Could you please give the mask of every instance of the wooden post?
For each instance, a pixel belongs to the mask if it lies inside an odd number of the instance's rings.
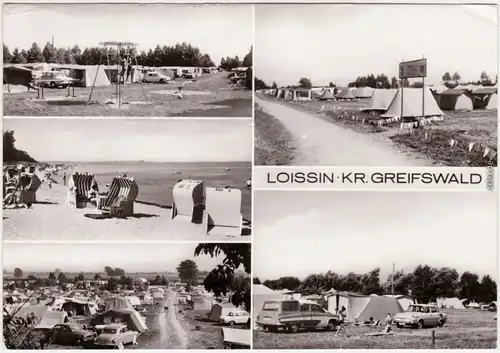
[[[432,330],[431,332],[432,348],[433,350],[435,347],[435,330]]]

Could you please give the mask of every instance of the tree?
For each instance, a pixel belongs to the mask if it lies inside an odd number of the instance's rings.
[[[115,278],[111,277],[108,281],[108,282],[106,286],[106,290],[111,291],[109,292],[116,291],[118,287],[118,282]]]
[[[99,273],[95,273],[94,277],[93,277],[95,282],[96,281],[97,281],[101,279],[102,278],[100,274]]]
[[[11,63],[13,56],[10,52],[9,48],[4,44],[3,45],[3,63]]]
[[[361,293],[367,295],[375,294],[379,295],[383,293],[383,289],[380,284],[380,268],[376,268],[371,271],[367,273],[362,276],[361,281],[363,287]]]
[[[15,144],[14,131],[8,130],[3,132],[3,162],[36,162],[36,160],[34,159],[26,152],[15,148]]]
[[[262,80],[257,77],[255,77],[255,86],[254,84],[255,90],[265,89],[269,88],[267,84]]]
[[[67,282],[68,280],[66,276],[63,272],[60,272],[58,275],[57,279],[59,283],[59,284],[63,284]]]
[[[427,303],[435,300],[436,298],[435,292],[434,279],[436,272],[434,269],[427,265],[420,265],[415,268],[413,274],[413,278],[412,295],[416,297],[419,303]]]
[[[483,276],[480,284],[479,293],[479,300],[486,303],[489,303],[496,300],[497,296],[497,287],[496,282],[488,275],[484,275],[486,276]]]
[[[337,86],[332,82],[330,80],[329,85],[329,87],[335,88]]]
[[[252,45],[249,52],[244,58],[242,64],[243,67],[252,67],[253,55],[253,47]]]
[[[434,281],[435,285],[436,297],[452,297],[456,296],[456,292],[458,288],[458,282],[459,276],[458,272],[454,269],[446,267],[444,267],[437,270],[435,276]]]
[[[459,294],[460,298],[466,298],[470,300],[477,300],[480,295],[480,284],[478,280],[478,275],[467,271],[461,275],[459,283]]]
[[[460,74],[457,72],[455,72],[452,77],[452,80],[459,81],[461,78]]]
[[[44,58],[41,50],[37,43],[33,43],[31,47],[27,52],[27,59],[28,63],[35,63],[44,62]]]
[[[19,268],[15,268],[14,271],[14,277],[19,278],[23,277],[23,271]]]
[[[310,89],[312,87],[312,83],[310,79],[309,78],[302,77],[299,81],[299,87],[301,88]]]
[[[480,77],[481,82],[485,81],[489,81],[490,79],[490,78],[486,72],[484,71],[482,71]]]
[[[277,89],[278,87],[277,83],[274,81],[273,81],[272,85],[272,89]]]
[[[452,79],[452,77],[450,73],[449,72],[445,72],[442,77],[442,81],[444,82],[453,80]]]
[[[206,290],[214,292],[215,296],[226,295],[231,289],[233,283],[235,271],[242,267],[246,274],[250,274],[251,270],[251,249],[249,244],[241,243],[201,243],[196,248],[194,253],[196,257],[203,254],[213,257],[217,257],[223,254],[224,258],[221,265],[219,265],[208,274],[204,281],[204,286]],[[250,280],[247,280],[247,285],[234,292],[231,298],[232,304],[236,306],[244,305],[245,309],[250,312],[251,310],[251,299]]]
[[[399,84],[399,81],[398,80],[394,75],[391,79],[390,88],[394,88],[392,89],[398,88]]]
[[[56,277],[54,272],[50,272],[48,276],[48,279],[51,281],[56,281]]]
[[[253,280],[253,284],[261,284],[261,282],[259,278],[258,277],[254,277]]]
[[[181,281],[189,284],[197,282],[196,281],[196,280],[198,273],[198,268],[195,262],[189,259],[181,262],[177,268],[177,270],[179,277]]]
[[[22,64],[27,63],[27,60],[25,55],[23,52],[19,52],[19,48],[15,48],[12,55],[11,63],[14,64]]]
[[[47,42],[42,51],[42,54],[45,62],[50,63],[55,63],[56,61],[56,51],[52,44],[49,42]]]
[[[85,280],[84,274],[82,273],[78,274],[76,277],[75,275],[74,281],[75,283],[80,282]]]

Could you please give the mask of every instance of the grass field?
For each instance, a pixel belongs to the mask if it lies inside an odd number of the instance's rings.
[[[334,333],[325,331],[301,332],[296,334],[278,333],[270,333],[259,330],[254,332],[254,348],[259,349],[365,349],[429,349],[434,348],[439,349],[494,349],[497,345],[497,321],[493,319],[496,313],[476,310],[461,310],[441,309],[448,317],[448,322],[444,327],[431,329],[400,329],[393,327],[394,335],[376,336],[364,336],[364,334],[383,330],[383,327],[357,327],[351,326],[347,327],[347,336],[334,336]],[[432,330],[435,330],[435,346],[433,347],[431,337]]]
[[[287,130],[285,126],[277,119],[263,111],[256,103],[255,108],[255,157],[254,161],[255,165],[291,165],[294,157],[293,155],[295,147],[292,135]]]
[[[283,104],[299,110],[314,114],[333,123],[367,134],[373,134],[391,144],[395,143],[405,153],[418,155],[433,159],[438,164],[449,166],[497,166],[497,156],[492,160],[483,157],[483,152],[474,150],[470,153],[467,148],[468,143],[481,144],[497,152],[497,110],[477,110],[470,112],[444,111],[445,121],[435,122],[423,128],[414,129],[414,134],[398,134],[400,123],[395,123],[382,126],[376,126],[368,122],[379,118],[359,110],[369,103],[369,99],[350,101],[327,102],[321,101],[305,101],[299,102],[278,100],[266,95],[260,95],[259,97]],[[450,138],[460,142],[452,149],[449,144]],[[352,115],[365,120],[364,124],[361,120],[353,120]],[[317,114],[324,106],[324,115]],[[426,135],[432,138],[426,139]]]
[[[230,80],[226,79],[227,73],[218,73],[212,77],[208,75],[199,77],[197,81],[186,83],[183,88],[185,92],[183,99],[179,99],[171,93],[177,90],[177,83],[161,84],[143,84],[137,83],[124,85],[123,101],[132,102],[120,108],[105,103],[116,97],[112,95],[116,90],[114,85],[103,87],[95,87],[90,101],[96,103],[88,104],[91,88],[75,88],[75,98],[66,98],[68,89],[44,89],[45,100],[37,99],[37,92],[32,92],[8,93],[6,84],[4,87],[4,116],[150,116],[161,117],[166,116],[229,117],[243,117],[250,118],[252,114],[252,91],[240,88],[230,88]],[[168,91],[166,95],[160,91]],[[11,87],[14,92],[16,87]]]

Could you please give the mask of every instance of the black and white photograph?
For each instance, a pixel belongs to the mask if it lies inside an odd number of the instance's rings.
[[[204,4],[197,5],[171,4],[5,4],[3,15],[3,86],[4,116],[86,116],[231,117],[252,118],[252,57],[253,23],[252,5]]]
[[[255,88],[255,165],[382,166],[432,166],[477,167],[497,165],[497,125],[498,5],[334,4],[257,4],[255,8]]]
[[[99,240],[103,241],[140,240],[228,240],[249,241],[251,225],[252,127],[249,119],[200,120],[186,119],[177,120],[163,119],[89,119],[11,118],[3,121],[3,240],[68,241]]]
[[[497,347],[497,195],[493,193],[449,192],[365,192],[255,191],[255,231],[253,249],[253,349],[493,349]]]
[[[148,244],[87,244],[5,243],[3,249],[3,336],[6,349],[178,349],[222,349],[233,348],[246,349],[250,348],[249,311],[251,294],[250,272],[251,244],[206,243]]]

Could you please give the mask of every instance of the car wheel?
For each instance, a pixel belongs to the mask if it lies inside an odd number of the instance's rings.
[[[443,327],[444,325],[444,321],[442,320],[441,319],[438,323],[438,327]]]
[[[298,332],[298,328],[297,324],[292,324],[288,326],[288,332],[291,333],[296,333]]]
[[[75,343],[76,346],[81,346],[83,342],[82,341],[80,338],[78,338]]]
[[[234,321],[230,321],[229,324],[229,326],[234,326],[235,324],[235,322]]]
[[[329,331],[334,331],[336,326],[336,322],[334,320],[330,320],[327,325],[326,328]]]
[[[147,81],[148,80],[144,79],[143,78],[142,83],[147,83]]]
[[[398,323],[396,325],[397,328],[402,328],[402,325]]]
[[[159,83],[162,84],[166,83],[165,79],[160,79]]]
[[[57,86],[55,82],[51,82],[50,85],[51,88],[57,88]]]
[[[420,329],[424,328],[424,322],[423,320],[419,320],[417,324],[417,328]]]

